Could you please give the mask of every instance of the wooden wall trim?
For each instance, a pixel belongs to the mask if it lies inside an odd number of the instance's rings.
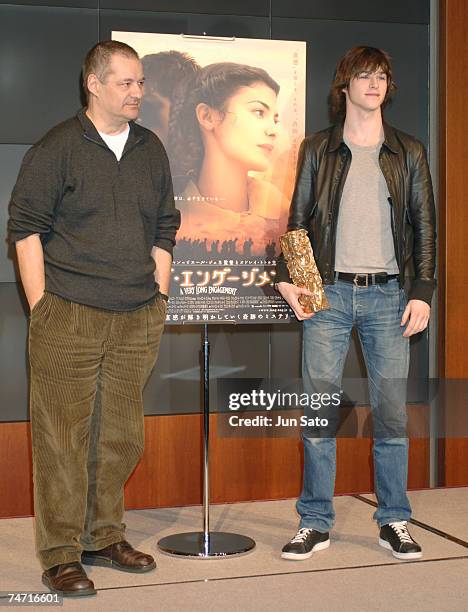
[[[9,517],[29,516],[33,514],[33,494],[32,471],[31,440],[30,422],[23,422],[19,423],[0,423],[0,518]]]
[[[465,77],[468,72],[468,3],[464,0],[440,0],[439,8],[440,42],[439,72],[440,76],[439,117],[439,274],[439,336],[438,351],[439,377],[449,379],[468,379],[468,320],[466,313],[468,298],[468,273],[466,244],[468,232],[468,147],[467,143],[468,125],[467,101],[468,97],[468,82]],[[439,443],[439,484],[451,486],[468,484],[468,438],[447,438]],[[459,418],[460,411],[453,409],[444,416],[447,430],[453,430],[451,419]],[[464,411],[464,406],[459,406],[460,410]]]
[[[146,444],[144,457],[127,483],[125,492],[127,509],[164,507],[200,504],[202,500],[202,420],[200,415],[183,415],[179,416],[153,416],[145,418],[145,430]],[[302,483],[302,449],[299,437],[270,438],[258,437],[244,438],[219,436],[217,415],[211,415],[210,422],[211,501],[215,503],[297,497]],[[29,423],[2,423],[0,429],[0,517],[32,516],[33,510],[32,477]],[[370,492],[374,489],[370,438],[340,438],[338,442],[337,454],[338,464],[336,484],[336,493]],[[409,488],[426,488],[429,484],[428,438],[410,439],[410,459]]]
[[[466,204],[468,195],[468,149],[467,145],[468,121],[467,105],[468,93],[468,82],[464,76],[468,71],[468,40],[466,36],[468,25],[468,3],[464,0],[441,0],[440,15],[440,125],[439,228],[439,294],[441,317],[440,326],[442,349],[440,357],[441,375],[447,378],[468,378],[468,353],[466,349],[468,338],[468,320],[466,316],[466,307],[468,295],[468,267],[466,263],[466,238],[468,230],[468,208]]]

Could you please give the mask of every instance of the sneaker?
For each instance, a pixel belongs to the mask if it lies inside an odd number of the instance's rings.
[[[311,557],[314,552],[328,548],[330,544],[329,533],[330,532],[322,533],[311,528],[301,528],[290,542],[283,547],[281,557],[285,559],[294,560],[304,560]]]
[[[420,545],[415,542],[409,534],[406,521],[399,521],[390,523],[381,527],[379,537],[379,544],[386,549],[391,550],[394,557],[404,560],[422,558],[422,551]]]

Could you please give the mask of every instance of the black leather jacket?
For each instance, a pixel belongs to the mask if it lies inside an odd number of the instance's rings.
[[[435,254],[435,212],[432,185],[424,146],[414,138],[384,123],[385,138],[379,154],[379,163],[387,184],[390,197],[392,231],[396,257],[402,286],[406,277],[412,279],[407,297],[423,300],[430,304],[434,286]],[[288,231],[302,228],[308,231],[318,268],[325,284],[333,284],[336,234],[339,207],[343,189],[351,161],[351,152],[343,140],[343,125],[336,125],[305,138],[302,143],[299,152],[296,181],[289,214]],[[277,261],[276,282],[286,281],[291,282],[282,253]]]

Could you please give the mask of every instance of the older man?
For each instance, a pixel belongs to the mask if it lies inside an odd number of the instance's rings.
[[[50,589],[69,597],[96,593],[81,564],[103,565],[130,572],[146,572],[156,567],[152,556],[134,550],[125,538],[123,487],[142,455],[144,443],[142,391],[157,358],[165,317],[173,248],[181,217],[175,207],[169,165],[163,146],[155,134],[136,124],[143,93],[144,77],[138,54],[130,47],[117,41],[104,41],[90,50],[83,65],[83,84],[88,100],[86,109],[49,131],[25,156],[10,204],[9,237],[16,244],[21,280],[31,309],[29,352],[31,371],[31,411],[37,552],[44,570],[43,581]]]

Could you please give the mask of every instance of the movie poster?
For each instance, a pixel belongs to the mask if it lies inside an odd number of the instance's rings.
[[[134,47],[142,59],[146,81],[139,122],[156,133],[162,141],[169,156],[177,208],[181,211],[182,222],[174,252],[170,300],[167,321],[174,324],[217,322],[248,323],[269,323],[289,321],[289,309],[274,288],[275,260],[279,253],[279,236],[286,231],[289,203],[293,188],[298,150],[305,131],[305,42],[253,39],[223,38],[127,32],[113,32],[112,37]]]

